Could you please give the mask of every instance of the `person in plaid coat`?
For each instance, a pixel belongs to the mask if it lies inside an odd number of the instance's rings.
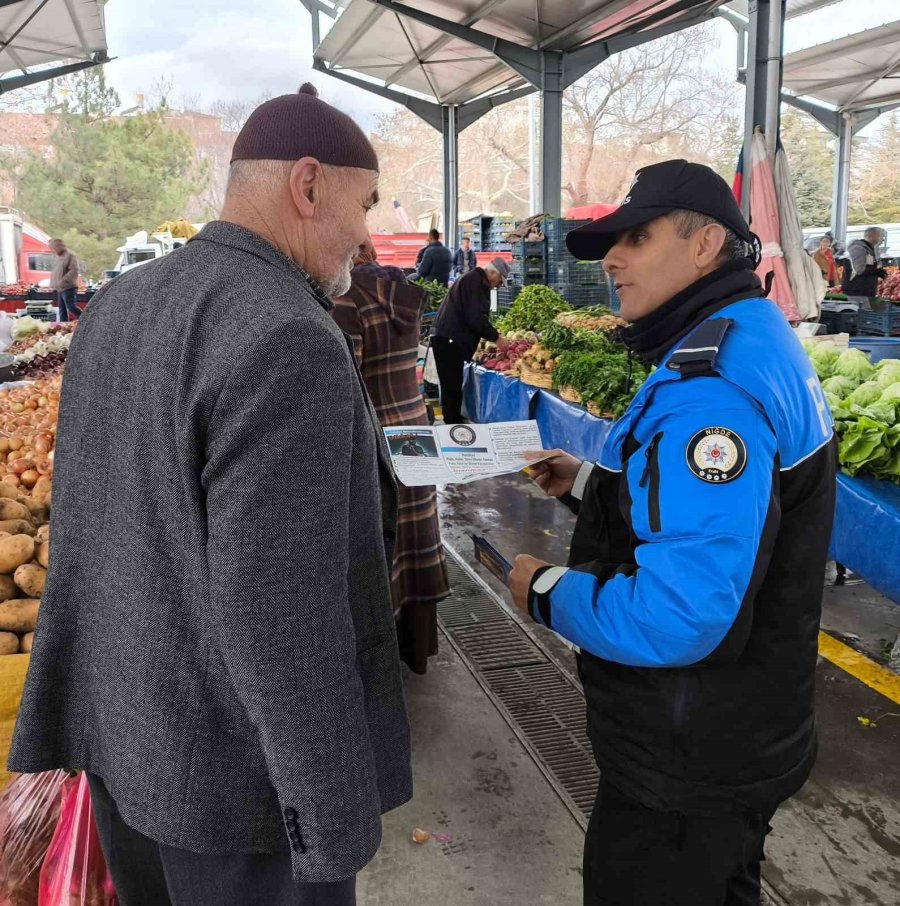
[[[421,315],[428,294],[420,287],[409,284],[402,270],[378,265],[373,247],[358,260],[352,272],[352,285],[347,295],[334,299],[333,317],[344,332],[352,338],[357,361],[382,427],[430,424],[425,404],[419,390],[416,371]],[[428,659],[438,652],[436,604],[449,594],[449,582],[441,540],[435,488],[429,487],[406,488],[399,486],[399,515],[393,562],[392,589],[401,656],[414,673],[424,674]]]

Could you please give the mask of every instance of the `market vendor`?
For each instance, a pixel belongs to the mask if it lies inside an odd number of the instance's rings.
[[[462,407],[464,364],[472,358],[481,339],[496,342],[501,351],[507,347],[507,342],[490,322],[490,291],[505,284],[510,274],[509,263],[498,257],[484,267],[477,267],[456,281],[439,309],[432,329],[431,348],[434,354],[441,390],[441,402],[445,424],[462,423]]]
[[[866,230],[863,238],[850,243],[847,250],[849,265],[845,267],[845,277],[842,290],[851,298],[858,298],[862,300],[871,300],[878,295],[878,280],[885,277],[887,273],[881,266],[878,249],[885,241],[885,231],[877,226]]]
[[[831,418],[813,369],[779,309],[765,298],[755,271],[759,249],[726,183],[710,169],[683,161],[669,161],[640,170],[625,202],[616,212],[568,235],[566,244],[578,260],[603,259],[620,295],[627,347],[656,369],[612,431],[595,465],[564,454],[534,468],[535,480],[547,493],[564,501],[578,516],[567,567],[519,555],[510,582],[518,607],[580,647],[580,672],[587,700],[589,732],[602,777],[586,840],[584,871],[585,903],[616,906],[758,906],[764,840],[777,807],[804,784],[815,760],[814,686],[823,574],[835,502],[835,453]]]

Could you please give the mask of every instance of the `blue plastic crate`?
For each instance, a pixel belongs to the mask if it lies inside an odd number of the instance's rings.
[[[878,336],[900,336],[900,305],[894,305],[886,303],[872,303],[874,310],[860,310],[857,317],[859,332],[863,334]]]
[[[512,251],[514,256],[519,258],[538,257],[546,257],[547,252],[547,248],[544,242],[520,242],[514,244]]]
[[[568,284],[553,284],[552,288],[557,292],[574,308],[579,308],[600,305],[609,305],[610,300],[608,287],[605,281],[600,285],[590,286]]]
[[[850,347],[864,351],[872,362],[876,363],[886,358],[900,358],[900,337],[855,337],[850,340]]]
[[[585,285],[594,286],[605,282],[606,277],[602,265],[598,262],[592,262],[570,261],[568,267],[569,283],[577,285]]]
[[[590,220],[570,220],[558,218],[556,219],[549,219],[543,223],[543,231],[548,240],[563,239],[573,230],[579,227],[584,226],[591,222]]]

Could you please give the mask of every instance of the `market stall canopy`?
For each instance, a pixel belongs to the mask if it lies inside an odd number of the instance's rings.
[[[787,0],[786,9],[786,19],[792,19],[828,6],[834,5],[841,0]],[[749,15],[749,0],[733,0],[727,5],[732,9],[745,17]]]
[[[0,0],[0,75],[16,72],[20,75],[0,84],[0,88],[16,87],[43,80],[53,64],[65,63],[83,68],[106,59],[107,44],[105,31],[104,10],[105,0]]]
[[[795,96],[811,98],[843,111],[853,112],[883,107],[900,102],[900,20],[793,53],[784,58],[784,88]]]
[[[462,104],[485,95],[524,85],[523,77],[483,47],[441,31],[372,0],[349,0],[345,7],[335,7],[336,22],[314,52],[318,65],[332,72],[351,71],[386,87],[398,87],[443,104]],[[410,0],[405,5],[521,47],[549,51],[567,51],[647,31],[649,39],[655,29],[692,24],[712,14],[725,0],[555,0],[551,3],[532,0]]]

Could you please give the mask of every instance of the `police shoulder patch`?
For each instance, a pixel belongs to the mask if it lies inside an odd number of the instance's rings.
[[[691,471],[701,480],[715,484],[723,484],[734,480],[741,475],[747,465],[747,450],[743,439],[734,432],[722,427],[709,427],[695,434],[688,443],[686,454],[687,463]]]

